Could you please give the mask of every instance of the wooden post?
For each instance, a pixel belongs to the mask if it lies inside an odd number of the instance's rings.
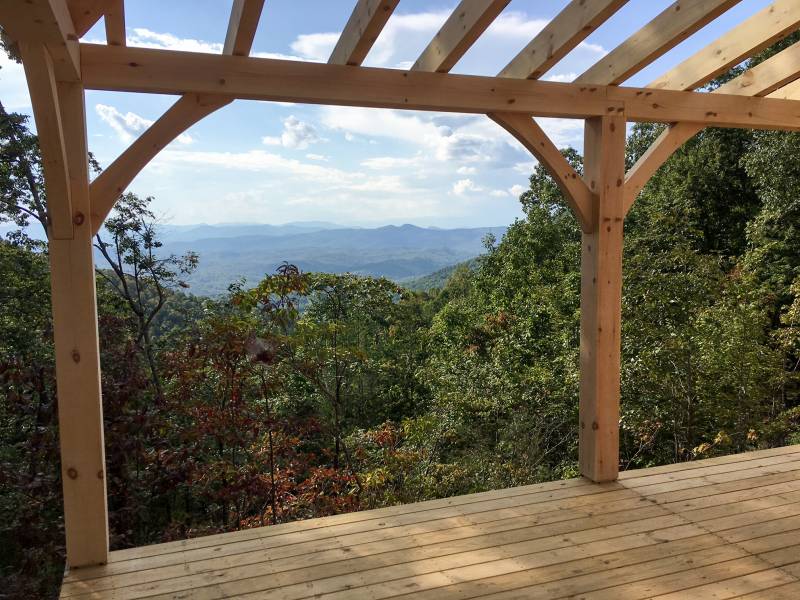
[[[587,119],[585,129],[585,180],[595,195],[591,232],[583,232],[581,275],[580,402],[580,423],[579,444],[581,474],[595,482],[614,481],[618,475],[619,451],[620,355],[620,341],[623,243],[626,119],[620,115]]]
[[[108,526],[103,426],[96,298],[90,211],[84,93],[81,83],[57,83],[63,127],[63,135],[68,165],[72,206],[73,236],[60,240],[51,234],[49,242],[58,399],[59,423],[65,518],[65,527],[68,567],[77,567],[107,563],[108,556]],[[57,197],[47,197],[50,208],[65,199]]]

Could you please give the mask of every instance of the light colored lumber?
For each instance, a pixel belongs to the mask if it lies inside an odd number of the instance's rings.
[[[93,232],[97,233],[119,197],[138,174],[159,152],[190,127],[209,114],[230,103],[231,99],[188,94],[183,96],[162,116],[136,139],[131,144],[123,153],[94,179],[91,184],[91,199]]]
[[[752,96],[765,96],[787,85],[800,77],[800,43],[796,43],[748,70],[741,75],[721,86],[713,93]]]
[[[246,56],[250,53],[264,4],[264,0],[234,0],[228,26],[225,42],[223,48],[223,55]]]
[[[621,113],[624,107],[628,120],[666,122],[689,121],[724,127],[745,127],[788,130],[800,129],[800,115],[795,102],[787,100],[609,86],[589,86],[550,82],[370,68],[353,69],[338,65],[138,48],[81,44],[84,84],[91,89],[161,93],[223,94],[232,98],[473,113],[520,112],[545,117],[585,118]]]
[[[92,183],[90,189],[93,232],[97,233],[119,197],[138,174],[160,151],[190,127],[218,109],[230,104],[233,99],[212,95],[185,94],[140,136],[106,169]],[[224,55],[247,55],[251,50],[263,5],[265,0],[234,0],[223,50]]]
[[[625,164],[626,125],[624,116],[609,116],[586,121],[584,163],[584,178],[596,196],[591,232],[582,234],[580,364],[581,368],[579,422],[579,459],[581,474],[594,481],[611,481],[617,479],[619,463],[620,342],[622,278],[623,208]]]
[[[332,64],[345,65],[360,65],[364,60],[398,4],[399,0],[358,0],[349,19],[334,48],[328,62]]]
[[[104,15],[104,19],[106,38],[107,44],[111,45],[122,46],[126,45],[125,13],[124,10],[124,0],[109,0]]]
[[[103,15],[109,3],[116,0],[67,0],[67,4],[71,17],[76,35],[79,38],[83,37]]]
[[[432,40],[413,65],[411,70],[417,70],[433,72],[449,72],[458,61],[489,26],[508,4],[510,0],[462,0]]]
[[[556,147],[542,129],[530,116],[517,113],[491,113],[489,117],[510,133],[535,156],[538,161],[548,170],[563,193],[567,203],[573,211],[583,231],[588,232],[592,231],[594,195],[585,182]]]
[[[786,85],[800,78],[800,44],[794,44],[713,91],[710,95],[738,95],[752,97],[766,96],[772,94],[776,99],[787,98],[780,95],[780,89],[786,89]],[[705,128],[701,123],[684,122],[669,126],[638,160],[626,175],[625,206],[626,213],[634,203],[637,195],[653,175],[667,159],[685,143]]]
[[[767,95],[767,97],[794,100],[800,100],[800,78],[782,87]]]
[[[800,597],[800,582],[797,582],[775,587],[769,589],[740,596],[739,600],[795,600]]]
[[[19,42],[25,73],[32,102],[45,178],[45,188],[48,199],[48,238],[53,239],[71,239],[73,235],[73,222],[70,181],[60,107],[53,65],[49,52],[43,44],[33,44],[26,42]]]
[[[51,239],[49,245],[58,401],[58,409],[67,558],[68,567],[76,567],[106,563],[108,554],[108,526],[103,425],[92,234],[89,216],[88,171],[88,154],[83,90],[79,84],[66,82],[58,84],[63,127],[69,167],[72,207],[74,214],[74,235],[72,239]],[[60,203],[61,197],[48,195],[48,205],[52,207]]]
[[[678,0],[577,78],[575,83],[614,85],[620,84],[664,54],[741,0]]]
[[[26,0],[25,4],[15,1],[0,2],[0,25],[16,42],[32,45],[45,45],[51,56],[56,79],[62,81],[78,81],[80,77],[80,52],[70,13],[64,0]]]
[[[692,90],[705,84],[750,57],[780,40],[800,27],[800,4],[794,0],[776,0],[768,6],[649,84],[648,87],[659,89]]]
[[[569,4],[545,26],[545,28],[500,72],[499,77],[529,79],[538,79],[554,66],[581,42],[625,4],[629,0],[571,0]]]

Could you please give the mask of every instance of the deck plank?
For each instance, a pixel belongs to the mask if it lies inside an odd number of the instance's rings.
[[[72,571],[65,576],[61,597],[76,600],[267,598],[277,600],[316,598],[347,600],[398,598],[428,600],[539,598],[625,599],[744,598],[751,600],[800,598],[800,445],[621,473],[619,482],[596,485],[580,478],[392,507],[112,552],[108,565]]]

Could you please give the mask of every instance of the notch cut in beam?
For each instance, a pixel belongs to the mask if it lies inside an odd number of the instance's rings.
[[[360,65],[364,60],[398,4],[400,0],[358,0],[356,5],[329,59],[329,64],[350,65]]]
[[[800,27],[800,3],[795,0],[777,0],[770,5],[737,26],[651,83],[646,87],[658,89],[689,90],[697,89],[743,61],[785,37]]]
[[[786,100],[608,86],[590,86],[550,82],[360,67],[356,69],[338,65],[137,48],[81,44],[84,84],[90,89],[155,93],[183,93],[218,94],[233,98],[324,104],[472,113],[519,112],[545,117],[584,118],[625,112],[630,121],[676,122],[687,121],[716,126],[790,130],[800,130],[800,110],[795,102]]]
[[[67,0],[67,3],[76,34],[78,38],[83,37],[99,20],[103,15],[108,5],[112,0]]]
[[[548,23],[545,27],[499,74],[500,77],[527,79],[538,79],[554,66],[625,4],[629,0],[573,0],[565,8]]]
[[[435,72],[449,72],[481,35],[491,24],[508,4],[511,0],[462,0],[414,64],[412,70]]]
[[[619,85],[736,4],[741,0],[678,0],[577,78],[575,83],[611,85]]]
[[[493,113],[488,116],[516,138],[550,173],[561,190],[584,232],[591,232],[593,225],[593,213],[594,195],[582,178],[553,143],[547,135],[531,116],[519,113]]]

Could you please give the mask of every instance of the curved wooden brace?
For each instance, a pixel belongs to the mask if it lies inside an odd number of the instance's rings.
[[[530,115],[515,113],[492,113],[487,116],[493,120],[510,133],[534,155],[553,177],[564,194],[568,204],[575,214],[584,232],[591,232],[593,223],[593,213],[592,209],[594,194],[589,187],[556,147],[546,134]]]
[[[623,202],[623,214],[627,214],[634,203],[637,196],[656,171],[685,143],[705,128],[704,126],[691,123],[678,123],[668,127],[650,146],[628,172],[625,179],[625,190]]]
[[[93,234],[97,233],[119,197],[140,171],[164,148],[186,130],[206,116],[231,102],[231,99],[187,94],[181,98],[137,139],[106,169],[91,183],[90,190]]]

